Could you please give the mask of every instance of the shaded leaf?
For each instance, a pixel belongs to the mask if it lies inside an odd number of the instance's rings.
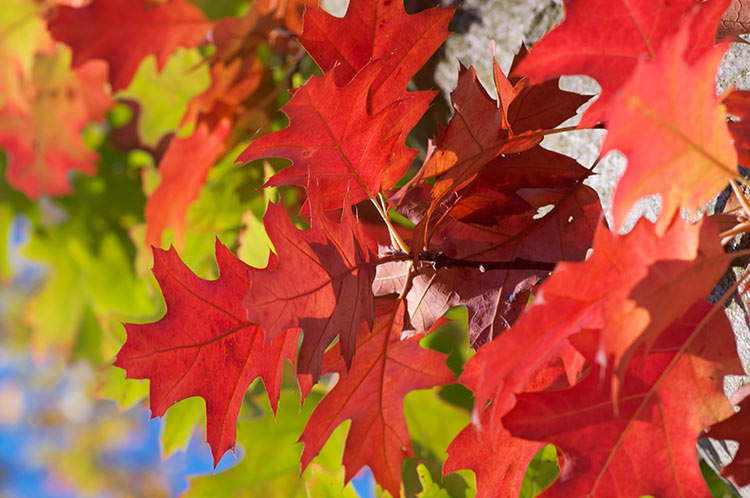
[[[374,304],[371,286],[375,274],[373,250],[374,242],[354,217],[348,205],[344,208],[340,222],[331,221],[321,208],[315,188],[310,188],[311,230],[299,230],[292,224],[282,205],[270,204],[264,218],[264,224],[277,255],[271,258],[266,269],[255,275],[244,302],[248,319],[264,327],[270,340],[288,328],[301,327],[304,332],[298,360],[298,373],[310,374],[314,383],[319,379],[324,351],[333,339],[338,335],[342,354],[347,364],[351,363],[355,350],[356,332],[362,319],[371,327],[374,316]]]

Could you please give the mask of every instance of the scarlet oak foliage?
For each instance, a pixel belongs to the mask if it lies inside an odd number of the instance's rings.
[[[704,298],[727,267],[728,261],[718,240],[717,229],[708,220],[692,225],[677,216],[664,236],[658,237],[649,221],[640,221],[628,235],[618,236],[600,225],[595,238],[591,257],[583,263],[559,263],[553,274],[535,293],[534,302],[514,325],[497,339],[481,349],[467,364],[462,379],[475,389],[476,409],[481,409],[487,399],[493,398],[494,422],[511,406],[513,393],[522,392],[529,377],[566,345],[569,337],[583,330],[603,329],[595,356],[599,365],[612,365],[617,379],[622,380],[629,358],[642,342],[647,347],[677,318],[684,314],[696,300]],[[536,355],[526,355],[524,351],[536,351]]]
[[[148,55],[156,55],[157,67],[161,69],[178,46],[193,47],[200,43],[213,25],[197,7],[185,0],[170,0],[154,5],[147,0],[95,0],[83,8],[63,6],[56,7],[49,25],[49,30],[54,38],[73,47],[73,66],[76,67],[91,59],[104,59],[109,65],[109,80],[114,91],[125,88],[129,85],[141,62]]]
[[[295,361],[299,330],[289,330],[268,341],[262,328],[247,321],[241,304],[255,270],[240,261],[217,239],[216,254],[220,275],[217,280],[210,281],[199,278],[181,261],[175,250],[154,250],[154,274],[161,288],[167,307],[167,314],[159,321],[148,324],[126,324],[127,340],[117,356],[115,365],[125,369],[128,378],[145,378],[150,380],[150,406],[153,416],[162,416],[169,407],[180,400],[195,396],[203,397],[206,405],[207,437],[216,464],[227,450],[234,446],[238,413],[244,396],[251,382],[261,376],[274,411],[278,403],[284,359]]]
[[[556,444],[562,473],[549,493],[566,496],[705,495],[695,455],[695,438],[710,425],[709,435],[739,440],[740,458],[724,472],[740,483],[750,482],[746,406],[733,418],[721,388],[722,376],[742,372],[722,310],[703,301],[730,262],[712,221],[686,222],[677,211],[698,209],[738,174],[736,162],[750,163],[748,92],[716,98],[714,78],[726,45],[715,46],[716,29],[729,0],[568,0],[565,21],[530,50],[521,49],[507,78],[494,62],[494,90],[486,92],[472,68],[461,68],[451,99],[453,115],[429,144],[421,166],[406,142],[438,92],[410,92],[406,87],[446,38],[453,9],[431,8],[410,16],[401,0],[352,0],[343,19],[326,14],[314,0],[256,0],[242,17],[210,21],[188,0],[93,0],[84,7],[47,6],[49,38],[39,18],[32,49],[14,50],[26,32],[0,14],[0,48],[12,74],[0,76],[0,144],[8,153],[7,180],[30,196],[68,194],[70,171],[94,173],[97,157],[79,137],[87,123],[103,119],[111,103],[106,87],[106,70],[114,92],[129,85],[142,59],[154,54],[160,68],[178,47],[197,47],[211,74],[211,86],[191,100],[181,124],[195,127],[192,137],[174,138],[160,161],[161,184],[148,198],[144,214],[147,242],[159,246],[165,229],[173,230],[178,247],[191,228],[184,218],[212,166],[243,140],[252,140],[239,159],[246,162],[271,157],[290,159],[264,186],[299,186],[279,191],[287,206],[270,204],[262,221],[274,250],[265,269],[249,267],[216,241],[217,280],[201,280],[180,259],[175,250],[154,249],[154,273],[166,300],[166,316],[152,324],[126,324],[127,339],[115,362],[132,378],[149,379],[151,412],[158,417],[177,401],[197,395],[205,399],[208,439],[215,463],[235,444],[235,425],[247,388],[257,376],[263,380],[274,410],[279,400],[284,359],[294,364],[303,399],[322,374],[337,373],[338,381],[313,412],[300,438],[304,470],[343,421],[352,420],[343,455],[346,481],[367,464],[386,491],[399,496],[404,459],[413,455],[402,404],[407,393],[453,382],[443,355],[418,345],[452,306],[467,309],[469,342],[478,351],[464,366],[460,381],[475,394],[474,420],[450,444],[444,472],[468,468],[475,472],[478,497],[517,496],[530,459],[544,443]],[[104,266],[143,248],[114,246],[136,223],[140,196],[123,210],[105,209],[96,226],[113,226],[116,237],[88,231],[84,242],[71,244],[59,234],[87,225],[93,202],[108,202],[121,184],[137,193],[144,183],[134,172],[137,138],[129,147],[104,125],[100,130],[104,175],[58,205],[71,208],[67,220],[48,222],[45,208],[16,208],[15,200],[0,199],[0,230],[21,210],[30,214],[34,237],[61,241],[59,259],[85,268],[86,294],[94,294],[110,275]],[[545,136],[578,130],[558,128],[590,98],[560,90],[561,74],[594,76],[604,90],[578,126],[608,129],[602,152],[621,150],[629,165],[614,194],[614,231],[607,228],[596,192],[583,183],[595,170],[540,145]],[[190,209],[218,209],[208,217],[234,237],[240,218],[247,223],[239,244],[249,257],[257,257],[251,234],[263,232],[253,214],[269,197],[249,192],[276,161],[261,168],[223,173],[201,193],[220,203],[201,203]],[[617,234],[634,202],[651,193],[662,197],[662,213],[656,225],[642,219],[626,236]],[[287,127],[275,108],[281,91],[311,73],[299,43],[323,70],[293,91],[285,108]],[[106,307],[106,301],[80,296],[77,316]],[[286,213],[303,207],[311,228],[299,229]],[[723,239],[748,227],[743,222],[723,228]],[[190,233],[198,259],[202,234]],[[132,105],[148,108],[148,95]],[[440,393],[455,403],[455,390]],[[410,166],[418,170],[401,185]],[[437,447],[423,454],[439,458]]]
[[[737,174],[737,154],[731,142],[726,122],[726,111],[715,95],[715,73],[728,45],[708,49],[696,60],[689,64],[685,59],[689,45],[689,30],[683,29],[664,42],[655,60],[642,62],[636,67],[632,77],[610,103],[607,139],[601,148],[603,153],[618,148],[629,158],[626,172],[616,187],[612,210],[616,229],[622,227],[628,212],[639,198],[652,194],[661,194],[662,207],[656,230],[662,231],[667,227],[674,213],[680,209],[687,209],[694,212],[710,200]],[[686,88],[684,81],[691,81],[691,85]]]
[[[709,496],[696,457],[695,443],[699,433],[712,423],[732,414],[732,410],[723,392],[723,376],[743,372],[729,323],[723,312],[709,316],[712,307],[701,299],[660,336],[648,354],[636,356],[628,367],[616,405],[608,388],[600,382],[604,373],[595,358],[600,339],[597,332],[589,331],[573,339],[593,367],[586,378],[570,389],[560,391],[518,395],[515,408],[503,418],[503,424],[514,436],[553,443],[564,453],[564,461],[560,477],[548,491],[549,496],[578,496],[627,497],[648,494],[667,497]],[[649,455],[648,459],[634,458],[633,455]]]
[[[418,336],[401,341],[404,307],[399,301],[379,301],[375,322],[372,329],[362,326],[358,330],[357,353],[349,371],[337,345],[325,354],[324,372],[337,372],[340,376],[336,385],[316,408],[300,438],[305,445],[302,456],[302,467],[305,468],[318,453],[335,428],[348,418],[352,421],[344,450],[343,463],[346,469],[346,481],[350,480],[362,466],[368,465],[380,485],[394,496],[399,496],[402,463],[405,457],[412,456],[411,441],[404,416],[403,401],[407,393],[413,390],[451,383],[455,377],[445,364],[445,357],[440,353],[420,348]]]
[[[224,141],[230,129],[228,121],[222,121],[210,135],[206,125],[200,125],[192,136],[185,138],[173,138],[159,165],[161,183],[148,199],[145,210],[146,227],[146,244],[161,247],[162,232],[168,227],[174,230],[177,246],[183,246],[185,219],[190,203],[196,199],[205,180],[207,173],[224,151]]]
[[[323,353],[332,340],[338,335],[342,355],[349,365],[355,352],[356,332],[362,320],[371,326],[374,318],[374,300],[371,287],[375,272],[374,263],[374,241],[354,218],[350,208],[345,205],[340,222],[334,222],[323,212],[314,187],[310,188],[311,230],[300,230],[293,226],[282,205],[270,205],[264,219],[264,224],[278,257],[272,257],[266,270],[255,275],[244,300],[244,305],[250,320],[263,326],[271,339],[288,328],[301,327],[304,331],[298,362],[298,372],[312,375],[313,383],[320,376]]]
[[[606,110],[610,99],[630,77],[640,59],[655,59],[664,40],[677,31],[682,24],[691,23],[692,38],[689,45],[699,50],[712,45],[719,20],[729,4],[729,0],[710,0],[706,2],[691,0],[661,1],[643,0],[608,2],[593,0],[574,1],[565,0],[565,18],[562,24],[543,37],[532,49],[529,56],[515,69],[514,74],[528,76],[534,83],[567,74],[580,74],[594,77],[602,88],[601,96],[585,113],[580,126],[590,126],[606,118]],[[686,15],[696,11],[690,20],[686,20]]]

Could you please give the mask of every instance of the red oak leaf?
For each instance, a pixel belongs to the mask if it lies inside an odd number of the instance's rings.
[[[167,228],[173,228],[177,246],[181,247],[184,239],[185,217],[190,203],[196,199],[210,169],[224,150],[223,141],[231,129],[227,121],[221,121],[210,135],[206,125],[202,123],[191,136],[184,138],[176,138],[171,141],[158,167],[161,178],[161,183],[149,198],[145,206],[146,234],[146,243],[157,247],[161,246],[163,231]]]
[[[266,186],[293,185],[307,186],[311,177],[318,184],[324,209],[341,208],[343,198],[347,197],[352,204],[376,196],[381,188],[390,188],[393,184],[383,184],[382,177],[386,166],[403,172],[417,152],[401,142],[401,130],[394,123],[403,123],[405,108],[410,120],[409,98],[394,103],[374,114],[370,114],[368,102],[373,82],[387,62],[385,58],[369,64],[345,86],[340,88],[334,83],[334,72],[330,71],[321,77],[313,77],[302,87],[295,91],[291,100],[283,109],[289,118],[290,124],[287,128],[254,140],[238,159],[245,162],[264,157],[285,157],[293,160],[293,165],[279,172],[268,181]],[[399,162],[398,167],[388,163]]]
[[[535,130],[553,128],[574,115],[579,107],[591,97],[560,90],[557,79],[537,85],[530,85],[527,79],[517,77],[507,78],[493,58],[493,71],[498,100],[491,99],[477,78],[474,69],[461,67],[457,86],[451,95],[454,115],[448,125],[430,144],[430,149],[421,174],[427,177],[436,175],[453,168],[460,170],[449,175],[443,187],[436,188],[436,197],[449,187],[470,178],[484,167],[489,161],[509,151],[521,151],[536,145],[542,138],[522,140],[516,145],[507,141],[515,135]],[[524,48],[515,57],[512,68],[516,66],[527,56]]]
[[[471,423],[456,436],[447,450],[449,455],[443,469],[444,474],[464,469],[471,469],[476,477],[476,498],[515,498],[519,496],[522,482],[529,464],[534,456],[545,444],[514,437],[506,430],[499,431],[492,440],[488,440],[491,432],[478,428],[475,424]],[[485,427],[490,425],[490,410],[484,410],[480,422]]]
[[[738,162],[746,167],[750,167],[750,92],[737,90],[731,93],[723,102],[726,106],[728,113],[736,117],[739,121],[730,121],[728,124],[729,130],[734,141],[734,145],[738,155]]]
[[[562,24],[545,35],[532,49],[529,55],[513,73],[524,75],[537,82],[569,74],[582,74],[595,78],[602,88],[601,96],[584,114],[580,126],[590,126],[604,119],[609,100],[628,79],[641,59],[655,59],[663,42],[683,24],[690,23],[692,34],[689,46],[695,55],[712,46],[719,22],[730,0],[711,0],[707,2],[697,2],[693,0],[662,1],[640,0],[621,2],[577,1],[565,0],[566,15]],[[685,17],[695,10],[696,14],[688,21]]]
[[[522,390],[528,378],[567,342],[567,338],[581,330],[603,329],[596,359],[602,365],[612,363],[617,376],[612,378],[613,385],[622,379],[628,360],[640,343],[646,343],[647,347],[677,318],[685,313],[693,302],[706,296],[727,267],[728,260],[718,239],[718,229],[707,219],[691,225],[677,215],[670,228],[660,238],[651,223],[642,219],[628,235],[616,235],[600,225],[594,241],[592,255],[584,262],[558,264],[553,274],[536,290],[533,303],[512,327],[495,340],[481,348],[468,362],[462,378],[473,379],[477,407],[482,407],[488,398],[505,399]],[[496,409],[508,404],[496,403]],[[499,420],[500,412],[492,420]]]
[[[581,188],[580,183],[592,173],[572,158],[538,146],[524,152],[506,155],[489,163],[478,176],[474,184],[465,191],[460,192],[459,199],[451,208],[450,215],[455,219],[470,223],[488,226],[501,226],[507,223],[506,217],[525,213],[528,219],[539,219],[539,207],[559,204],[561,194],[576,189],[594,194],[587,188]],[[594,212],[590,217],[596,225],[599,212]],[[594,237],[592,229],[588,241]]]
[[[628,157],[628,166],[614,193],[612,209],[615,229],[622,227],[629,211],[638,199],[651,194],[659,194],[661,198],[661,212],[656,231],[662,232],[668,225],[674,213],[680,209],[687,209],[694,212],[706,203],[725,187],[729,180],[737,175],[737,157],[726,123],[726,113],[715,94],[715,74],[728,45],[705,51],[701,57],[691,63],[685,62],[684,55],[689,44],[688,30],[682,29],[674,36],[664,42],[655,60],[643,61],[637,65],[632,77],[610,101],[608,109],[608,133],[601,153],[614,149],[620,149]],[[686,88],[684,81],[692,82]]]
[[[374,197],[381,189],[386,190],[396,185],[418,152],[405,146],[406,137],[427,109],[436,92],[406,92],[406,84],[448,36],[447,26],[454,9],[433,8],[414,15],[406,15],[402,3],[389,0],[356,0],[351,3],[344,18],[333,17],[321,9],[308,9],[300,41],[327,74],[322,78],[313,78],[296,93],[284,109],[290,120],[289,128],[255,141],[238,159],[245,161],[275,155],[291,159],[294,165],[273,177],[266,185],[307,184],[308,173],[319,177],[324,208],[341,208],[341,198],[348,193],[352,203]]]
[[[262,378],[274,411],[278,403],[284,359],[294,362],[299,334],[298,330],[290,330],[267,341],[263,329],[247,320],[241,304],[255,270],[242,262],[217,240],[216,256],[220,274],[217,280],[210,281],[199,278],[181,261],[175,250],[154,250],[154,274],[161,288],[168,312],[161,320],[148,324],[126,324],[127,340],[118,354],[115,365],[126,370],[127,378],[150,379],[150,406],[153,416],[162,416],[169,407],[178,401],[195,396],[203,397],[206,405],[207,437],[215,465],[227,450],[234,446],[237,417],[247,388],[256,377]]]
[[[586,378],[570,389],[551,392],[519,394],[514,408],[503,419],[504,426],[516,437],[554,443],[564,456],[564,464],[559,478],[547,492],[551,496],[580,496],[627,497],[649,495],[669,497],[710,496],[697,461],[696,442],[699,433],[713,423],[731,414],[732,410],[723,392],[723,376],[742,372],[731,327],[721,308],[711,315],[712,306],[700,299],[660,336],[648,353],[641,352],[629,365],[616,403],[606,383],[601,382],[604,373],[595,358],[599,343],[598,332],[590,331],[572,339],[593,366]]]
[[[504,102],[508,99],[507,110],[507,120],[514,133],[519,134],[530,130],[554,128],[575,115],[578,108],[592,97],[562,90],[559,85],[559,78],[550,79],[533,85],[526,79],[512,74],[515,69],[529,55],[523,44],[514,58],[509,72],[511,76],[506,78],[496,61],[493,61],[495,85],[498,89],[505,85],[497,82],[506,81],[519,91],[510,99],[499,97]]]
[[[732,440],[739,443],[739,447],[732,461],[722,469],[722,475],[738,486],[745,486],[750,484],[750,423],[748,423],[748,416],[750,412],[750,384],[744,384],[730,398],[732,404],[739,407],[740,411],[710,427],[703,437]]]
[[[70,57],[68,51],[58,50],[51,55],[37,54],[31,80],[23,86],[23,99],[5,102],[0,109],[0,144],[9,154],[6,176],[12,186],[34,199],[42,195],[62,195],[72,192],[69,176],[74,171],[90,174],[96,173],[97,155],[84,144],[81,134],[84,127],[89,121],[102,118],[112,101],[104,92],[105,77],[104,66],[95,62],[89,63],[72,72],[69,68]]]
[[[348,419],[352,420],[344,451],[343,461],[347,482],[365,465],[369,466],[379,484],[394,496],[399,496],[403,458],[413,455],[410,438],[403,410],[403,400],[408,392],[418,389],[426,389],[453,382],[454,376],[445,363],[445,355],[419,347],[419,336],[401,341],[400,337],[404,310],[403,305],[397,301],[379,302],[375,321],[371,331],[362,324],[358,334],[357,353],[349,370],[338,349],[338,344],[326,354],[324,371],[338,373],[340,377],[337,383],[314,410],[300,438],[304,445],[301,461],[304,470],[318,453],[336,427]]]
[[[273,257],[266,270],[255,275],[244,302],[250,320],[263,326],[271,339],[287,328],[301,327],[304,333],[298,360],[298,372],[312,375],[313,383],[319,378],[324,350],[337,335],[346,364],[350,364],[355,350],[357,328],[363,319],[371,326],[374,318],[374,298],[370,289],[375,275],[374,260],[375,242],[356,220],[347,205],[343,211],[341,222],[334,222],[322,211],[315,186],[308,190],[311,209],[311,229],[299,230],[292,223],[282,205],[269,205],[263,221],[278,258]]]
[[[357,73],[373,60],[386,58],[372,84],[373,108],[376,112],[394,101],[406,96],[406,85],[450,34],[447,28],[454,11],[453,8],[431,8],[413,15],[406,15],[402,0],[351,0],[344,18],[334,17],[320,8],[308,10],[305,14],[303,31],[300,42],[324,72],[334,69],[336,84],[343,86],[354,78]],[[434,92],[417,92],[429,94],[429,101],[435,96]]]
[[[490,497],[518,497],[529,464],[535,454],[545,444],[512,436],[509,431],[504,429],[495,433],[484,430],[471,422],[451,443],[447,451],[449,455],[443,469],[444,474],[464,469],[471,469],[476,475],[477,498]],[[530,392],[565,388],[574,383],[584,364],[583,356],[570,345],[564,351],[562,355],[540,369],[527,384],[525,390]],[[480,425],[486,427],[491,425],[489,418],[493,410],[485,409],[480,418]]]
[[[476,201],[490,208],[498,202],[505,204],[519,198],[512,196],[508,199],[501,199],[506,192],[499,191],[477,178],[482,172],[509,154],[535,148],[543,138],[537,129],[554,127],[575,114],[576,110],[588,97],[559,90],[556,79],[540,85],[531,86],[526,79],[514,77],[509,81],[494,61],[494,74],[497,96],[495,101],[487,94],[472,68],[468,70],[461,68],[458,85],[451,95],[454,111],[454,115],[446,128],[430,143],[426,160],[420,172],[411,183],[423,177],[439,175],[432,190],[433,200],[423,220],[418,224],[416,239],[422,238],[424,246],[427,242],[429,224],[434,214],[442,209],[449,195],[470,184],[472,199],[463,199],[467,192],[460,193],[463,205],[474,213],[482,210]],[[518,64],[526,55],[522,49],[513,64]],[[524,210],[522,202],[515,210]],[[453,213],[454,216],[462,217],[461,213]]]
[[[114,91],[126,88],[132,80],[142,60],[149,55],[155,55],[158,69],[163,68],[169,56],[180,46],[193,47],[200,43],[213,25],[196,6],[185,0],[171,0],[153,5],[147,0],[95,0],[85,7],[77,8],[57,5],[48,26],[50,32],[55,39],[73,47],[73,68],[91,59],[103,59],[109,63],[109,80]]]
[[[543,137],[534,135],[528,138],[519,137],[513,141],[513,133],[508,127],[507,116],[504,108],[511,103],[502,101],[516,96],[512,89],[501,90],[510,85],[498,69],[501,78],[498,80],[509,85],[499,84],[497,101],[490,97],[476,76],[474,69],[461,67],[457,87],[451,94],[454,115],[449,123],[430,144],[427,157],[420,173],[424,178],[447,173],[436,180],[432,196],[441,200],[449,193],[459,188],[481,171],[491,160],[504,154],[527,150],[539,144]]]

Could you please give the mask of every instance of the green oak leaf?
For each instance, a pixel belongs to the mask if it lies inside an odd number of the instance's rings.
[[[126,89],[118,93],[118,97],[134,99],[140,103],[141,111],[138,126],[141,141],[154,147],[164,135],[178,130],[189,101],[195,96],[206,90],[210,84],[209,66],[200,63],[204,60],[197,49],[188,50],[179,48],[168,60],[163,70],[158,73],[154,56],[147,57],[141,64],[131,85]]]

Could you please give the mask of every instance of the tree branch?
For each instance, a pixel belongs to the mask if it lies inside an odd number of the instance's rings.
[[[479,261],[458,259],[450,257],[441,252],[435,253],[427,251],[420,252],[418,260],[429,264],[436,269],[458,267],[478,268],[481,272],[496,270],[533,270],[553,272],[556,263],[528,260],[521,258],[516,258],[510,261]],[[403,261],[409,261],[413,258],[408,254],[399,252],[397,253],[388,255],[375,262],[376,265],[392,262]]]

